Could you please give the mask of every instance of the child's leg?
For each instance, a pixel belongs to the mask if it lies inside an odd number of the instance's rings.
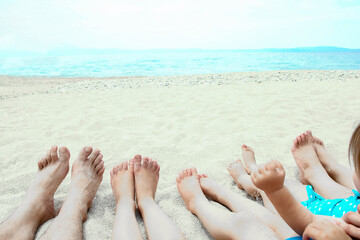
[[[196,169],[187,169],[182,172],[177,179],[177,185],[179,192],[183,199],[187,209],[197,216],[204,226],[215,239],[252,239],[256,238],[261,239],[280,239],[277,235],[261,221],[251,214],[244,212],[236,214],[225,210],[222,210],[213,205],[207,200],[200,187]]]
[[[339,163],[332,157],[326,149],[323,143],[320,139],[313,136],[314,141],[313,144],[315,148],[316,153],[322,165],[328,174],[333,180],[342,185],[351,189],[355,189],[355,185],[354,185],[352,177],[353,173],[352,169]],[[311,135],[312,135],[311,131],[309,130],[306,132]]]
[[[200,185],[203,192],[207,197],[227,207],[234,212],[240,212],[249,211],[251,208],[251,213],[259,219],[260,219],[270,228],[277,233],[277,235],[284,239],[290,236],[295,236],[297,235],[284,221],[280,216],[271,212],[267,209],[261,205],[234,192],[226,188],[205,175],[200,175]]]
[[[314,138],[308,133],[304,133],[298,137],[294,142],[294,146],[292,148],[292,152],[295,160],[300,172],[302,182],[309,182],[314,188],[316,192],[325,198],[331,199],[348,197],[354,195],[350,189],[339,184],[332,179],[330,177],[325,170],[321,164],[317,155],[315,149],[313,145]]]

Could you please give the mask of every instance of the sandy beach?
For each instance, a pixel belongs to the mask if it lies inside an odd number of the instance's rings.
[[[294,71],[255,72],[161,77],[64,78],[25,78],[0,76],[0,206],[0,222],[4,221],[18,206],[37,171],[37,162],[52,145],[67,146],[71,153],[70,165],[74,161],[80,149],[86,145],[100,148],[103,154],[106,168],[103,180],[84,225],[84,237],[89,240],[110,239],[115,210],[115,205],[110,184],[109,170],[115,165],[138,154],[154,158],[161,165],[160,178],[156,199],[161,208],[173,219],[188,239],[212,239],[208,233],[195,216],[186,209],[176,187],[175,179],[181,169],[195,166],[199,173],[205,173],[227,187],[246,197],[245,193],[237,188],[227,171],[228,164],[241,157],[241,145],[246,144],[254,148],[258,163],[264,163],[272,158],[278,160],[285,166],[287,177],[297,178],[297,169],[290,151],[293,139],[298,135],[308,129],[323,140],[329,152],[341,163],[348,166],[347,149],[350,136],[360,119],[360,71],[305,71]],[[56,207],[65,199],[71,178],[69,174],[55,194]],[[44,232],[52,219],[39,228],[37,238]],[[143,222],[138,214],[138,220],[144,237],[146,236]]]

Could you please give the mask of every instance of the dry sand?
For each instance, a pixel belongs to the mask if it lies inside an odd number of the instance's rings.
[[[347,148],[350,135],[360,118],[360,71],[277,71],[165,77],[146,77],[93,79],[29,78],[0,77],[0,205],[0,221],[5,220],[14,210],[20,202],[37,171],[37,162],[52,144],[68,146],[72,154],[71,164],[82,146],[89,145],[100,148],[103,154],[106,167],[104,179],[91,208],[84,229],[85,239],[110,239],[115,207],[111,189],[109,171],[115,164],[128,159],[138,153],[156,159],[161,166],[160,179],[156,199],[161,208],[174,220],[188,239],[210,239],[209,235],[197,219],[186,210],[176,188],[175,178],[181,169],[197,166],[199,172],[207,174],[221,183],[246,197],[233,183],[226,169],[227,165],[241,156],[241,145],[245,143],[254,148],[258,162],[263,163],[270,159],[277,159],[283,163],[289,177],[297,177],[296,166],[290,152],[292,140],[306,129],[311,129],[315,135],[323,139],[327,148],[336,159],[347,165]],[[55,195],[57,207],[64,200],[70,181],[69,174]],[[38,236],[47,228],[51,220],[41,227]],[[143,221],[138,219],[145,237]]]

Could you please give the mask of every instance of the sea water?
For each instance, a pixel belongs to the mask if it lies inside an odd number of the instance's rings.
[[[103,54],[87,54],[60,56],[5,57],[0,56],[0,75],[23,76],[48,76],[71,77],[100,77],[123,76],[156,76],[200,74],[257,71],[314,69],[319,70],[360,70],[360,51],[326,52],[251,52],[224,50],[225,51],[203,50],[170,50],[148,51],[144,50],[142,51],[127,51]]]

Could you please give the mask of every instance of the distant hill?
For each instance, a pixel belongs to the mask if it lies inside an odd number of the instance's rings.
[[[112,55],[126,53],[166,53],[189,52],[285,52],[283,53],[290,52],[288,53],[295,52],[360,52],[360,49],[353,49],[337,47],[329,46],[320,46],[316,47],[308,47],[286,48],[277,48],[255,49],[220,49],[216,50],[212,49],[161,49],[135,50],[113,49],[90,49],[70,47],[60,48],[55,49],[44,52],[20,51],[0,50],[0,58],[15,57],[41,57],[64,56],[72,56],[95,55]]]

